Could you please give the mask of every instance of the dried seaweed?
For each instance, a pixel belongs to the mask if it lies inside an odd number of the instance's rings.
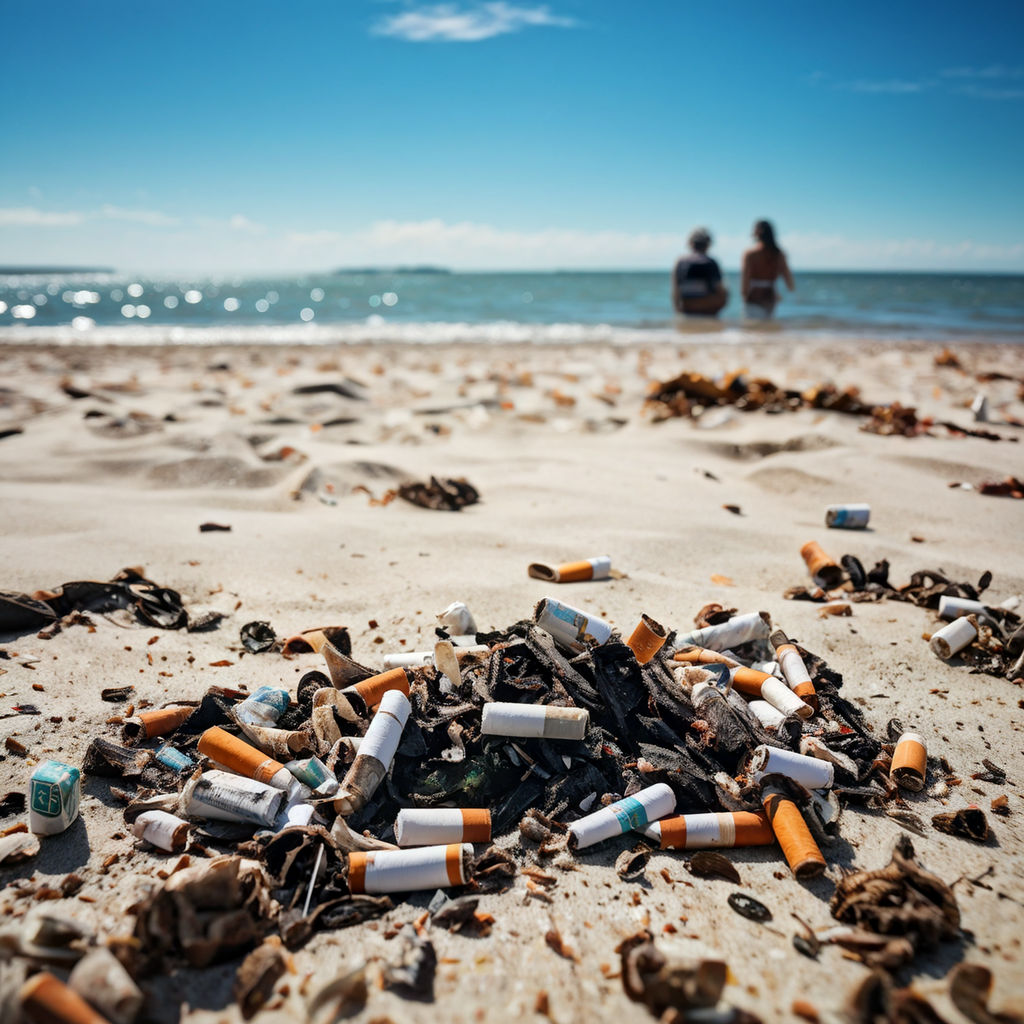
[[[912,959],[917,951],[958,937],[960,925],[960,912],[951,887],[934,875],[927,872],[917,863],[912,843],[905,835],[897,840],[889,866],[879,870],[854,872],[841,879],[830,901],[830,910],[837,920],[854,925],[887,941],[882,950],[866,950],[861,957],[869,966],[883,966],[890,969]],[[907,941],[894,945],[889,941],[895,936]]]
[[[479,492],[465,478],[449,479],[442,479],[432,476],[429,483],[417,482],[409,482],[401,484],[398,489],[398,496],[407,501],[420,507],[437,510],[460,511],[465,507],[475,504],[479,501]]]

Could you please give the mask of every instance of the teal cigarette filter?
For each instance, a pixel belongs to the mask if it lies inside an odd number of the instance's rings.
[[[173,747],[165,744],[156,751],[154,757],[158,762],[176,772],[181,773],[190,770],[194,767],[195,762],[185,754]]]
[[[31,775],[29,787],[29,824],[32,832],[41,835],[53,835],[65,831],[78,816],[81,796],[81,775],[78,769],[54,760],[47,760],[39,765]]]

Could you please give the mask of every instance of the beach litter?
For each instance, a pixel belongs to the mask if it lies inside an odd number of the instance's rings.
[[[427,927],[487,935],[495,919],[478,908],[480,895],[518,889],[528,898],[549,905],[558,879],[538,863],[564,870],[619,841],[615,872],[623,882],[642,883],[654,851],[680,851],[693,885],[741,884],[742,875],[725,850],[776,844],[794,879],[813,885],[830,867],[844,806],[902,812],[900,790],[922,790],[929,766],[922,739],[895,721],[876,737],[860,709],[842,695],[842,675],[775,626],[768,614],[705,605],[690,631],[671,630],[645,615],[629,640],[595,614],[545,597],[528,617],[502,629],[479,631],[467,606],[456,601],[437,617],[438,657],[382,671],[352,659],[347,631],[340,627],[300,632],[328,669],[306,671],[295,686],[262,686],[253,692],[213,686],[198,703],[176,702],[126,717],[119,742],[95,736],[82,767],[87,778],[107,778],[140,855],[172,862],[130,910],[136,947],[127,964],[135,980],[185,964],[198,968],[242,956],[234,993],[246,1020],[267,1004],[286,969],[286,955],[320,932],[358,926],[399,907],[408,893],[437,892],[424,923],[401,929],[399,956],[379,970],[381,984],[406,998],[431,1000],[438,959]],[[872,965],[894,971],[930,943],[957,939],[960,913],[950,887],[921,868],[904,838],[886,869],[838,876],[830,908],[845,928],[811,931],[804,945],[833,942]],[[623,983],[630,997],[658,1014],[719,1006],[724,961],[675,959],[644,933],[622,945]],[[971,807],[934,816],[933,828],[978,841],[991,835],[983,812]],[[925,575],[900,597],[922,603],[945,596],[976,601],[980,590]],[[769,908],[746,893],[732,892],[728,906],[757,924],[772,920]],[[366,991],[355,981],[328,987],[322,1001],[365,1002]],[[32,842],[14,832],[0,850],[9,860],[36,856]],[[553,924],[545,941],[560,955],[580,964],[581,955]],[[255,622],[247,634],[283,649],[265,622]],[[61,826],[73,821],[70,804],[60,803]],[[720,1019],[753,1020],[730,1007]],[[846,559],[827,564],[849,577]]]

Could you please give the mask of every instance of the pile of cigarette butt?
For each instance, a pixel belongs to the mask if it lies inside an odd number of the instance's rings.
[[[33,974],[15,992],[16,1009],[29,1021],[130,1024],[144,1004],[138,979],[182,965],[201,967],[244,954],[234,989],[244,1017],[259,1011],[284,971],[285,955],[318,932],[354,926],[387,912],[404,893],[438,891],[429,910],[433,925],[486,934],[493,918],[477,909],[478,894],[511,889],[518,875],[548,877],[538,866],[570,868],[593,847],[630,833],[640,844],[615,865],[625,879],[642,874],[650,851],[777,845],[779,859],[801,883],[824,875],[844,805],[881,808],[914,832],[925,825],[901,807],[900,791],[916,792],[949,766],[927,754],[922,737],[891,720],[879,739],[841,692],[842,676],[775,626],[766,612],[737,614],[713,604],[701,610],[691,631],[673,632],[644,614],[626,639],[595,614],[546,596],[529,617],[501,630],[481,632],[464,603],[440,612],[433,649],[387,656],[372,668],[354,660],[345,628],[311,629],[276,646],[286,654],[317,652],[324,666],[304,673],[295,692],[265,685],[253,693],[214,686],[199,703],[180,702],[138,712],[124,721],[119,734],[94,738],[81,769],[48,760],[33,772],[28,795],[29,826],[0,838],[0,862],[31,858],[40,849],[36,836],[62,833],[77,815],[81,773],[107,779],[132,835],[143,847],[174,855],[179,861],[132,909],[132,935],[108,943],[40,917],[0,937],[1,946],[30,965],[72,968],[67,985],[51,970]],[[834,942],[876,970],[891,972],[913,960],[917,950],[959,935],[959,911],[950,887],[918,866],[909,840],[902,839],[888,867],[841,877],[830,902],[839,925],[812,942]],[[678,1020],[718,1004],[726,971],[716,960],[688,966],[670,960],[642,932],[620,946],[626,994],[660,1016],[670,1009]],[[387,968],[383,983],[430,998],[436,957],[429,939],[410,929],[401,964]],[[612,576],[610,559],[605,557],[554,567],[531,565],[530,574],[556,582]],[[981,842],[991,834],[983,811],[967,807],[933,818],[934,827]],[[736,873],[724,856],[704,852],[690,861],[693,874],[730,878]],[[277,643],[267,623],[249,623],[241,632],[246,647],[261,652]],[[729,905],[755,921],[768,912],[758,901],[736,892]],[[728,1008],[720,1020],[754,1020],[749,1014]],[[149,592],[142,576],[116,584]]]

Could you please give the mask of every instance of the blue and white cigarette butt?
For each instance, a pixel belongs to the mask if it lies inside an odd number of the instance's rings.
[[[569,846],[574,849],[582,849],[631,830],[641,831],[650,823],[673,813],[676,807],[675,794],[666,783],[658,783],[588,815],[569,825]]]

